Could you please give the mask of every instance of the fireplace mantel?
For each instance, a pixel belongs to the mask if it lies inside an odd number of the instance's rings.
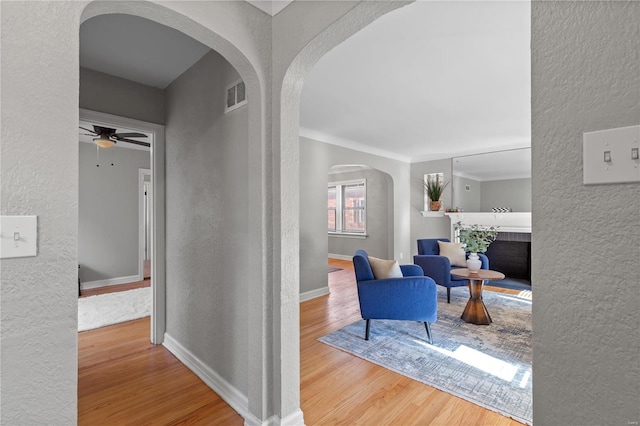
[[[465,225],[477,225],[489,227],[498,227],[498,232],[527,233],[531,233],[531,212],[518,212],[502,213],[480,212],[448,212],[444,214],[449,217],[451,222],[451,239],[454,240],[454,226],[458,221]]]

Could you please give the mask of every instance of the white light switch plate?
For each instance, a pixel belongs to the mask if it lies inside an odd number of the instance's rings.
[[[0,216],[0,258],[5,259],[9,258],[28,257],[36,256],[37,252],[37,216]]]
[[[584,185],[597,184],[640,182],[640,159],[635,158],[634,154],[640,146],[640,125],[597,131],[583,134],[583,181]]]

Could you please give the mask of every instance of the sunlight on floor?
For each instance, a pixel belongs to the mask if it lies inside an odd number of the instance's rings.
[[[532,300],[532,291],[530,290],[522,290],[524,291],[520,291],[517,295],[517,297],[526,299],[531,300]]]
[[[511,382],[514,378],[518,371],[518,367],[464,345],[459,346],[456,350],[452,352],[417,340],[413,341],[426,347],[458,360],[504,380]],[[526,373],[522,381],[528,380]]]

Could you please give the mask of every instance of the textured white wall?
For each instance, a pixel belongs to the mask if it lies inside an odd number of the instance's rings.
[[[150,152],[125,148],[118,146],[100,152],[100,167],[96,167],[96,148],[95,144],[79,143],[79,186],[78,207],[79,211],[78,234],[78,260],[81,267],[81,278],[83,282],[138,275],[139,217],[139,199],[138,176],[140,168],[150,169]],[[114,166],[110,165],[113,157]]]
[[[533,203],[532,280],[534,288],[533,319],[533,380],[534,424],[539,425],[618,425],[637,424],[640,420],[640,314],[639,305],[640,213],[640,184],[586,186],[582,185],[582,132],[640,124],[640,2],[622,2],[540,1],[532,4],[532,103]]]
[[[67,2],[1,2],[1,58],[2,90],[1,143],[0,147],[1,207],[2,215],[38,215],[38,252],[37,257],[1,260],[1,304],[0,343],[1,351],[0,423],[10,425],[54,424],[67,425],[76,423],[77,341],[77,287],[78,153],[78,32],[81,3]]]
[[[225,87],[239,78],[236,70],[216,52],[210,52],[172,83],[166,90],[166,241],[167,333],[202,360],[235,387],[245,394],[248,390],[247,373],[247,295],[249,286],[246,272],[254,260],[247,258],[245,248],[249,242],[247,210],[248,162],[247,107],[239,108],[228,114],[224,114]]]

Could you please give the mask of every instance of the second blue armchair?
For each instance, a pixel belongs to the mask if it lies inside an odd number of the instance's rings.
[[[421,239],[417,240],[418,248],[418,255],[414,256],[414,264],[419,265],[423,270],[425,275],[432,278],[437,284],[447,288],[447,303],[450,303],[450,293],[452,287],[467,286],[467,280],[462,278],[454,277],[450,273],[452,268],[464,268],[464,266],[452,266],[450,261],[447,257],[440,255],[440,251],[438,241],[447,242],[451,240],[444,238],[439,239]],[[481,269],[489,269],[489,262],[486,255],[479,253],[480,260],[482,261]]]

